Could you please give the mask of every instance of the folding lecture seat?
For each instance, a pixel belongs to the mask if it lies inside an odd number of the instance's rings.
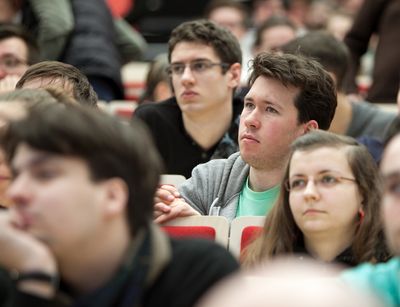
[[[121,72],[124,89],[125,95],[125,99],[130,100],[138,101],[145,89],[146,85],[146,77],[150,66],[149,62],[143,62],[137,61],[139,62],[130,62],[126,64],[122,67]]]
[[[265,216],[244,216],[235,218],[231,223],[230,227],[229,250],[238,258],[245,247],[250,243],[261,233],[265,220]]]
[[[173,174],[162,174],[160,178],[160,185],[164,185],[164,184],[168,185],[172,185],[178,188],[186,179],[183,175]]]
[[[133,101],[121,100],[113,100],[106,104],[106,110],[113,115],[117,116],[124,119],[128,119],[128,120],[132,118],[134,111],[138,105],[137,102]]]
[[[218,243],[227,248],[228,244],[229,224],[228,220],[224,217],[218,216],[191,216],[189,217],[177,218],[161,225],[162,229],[172,237],[177,238],[199,238],[212,240]]]

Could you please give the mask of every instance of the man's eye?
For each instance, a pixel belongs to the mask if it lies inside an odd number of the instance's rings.
[[[53,178],[57,176],[57,172],[52,170],[37,170],[39,171],[35,171],[34,174],[35,178],[39,179],[40,180],[48,180]]]
[[[266,111],[269,113],[271,113],[278,114],[279,112],[275,109],[272,107],[266,107]]]
[[[171,67],[171,69],[173,73],[177,73],[179,74],[183,73],[185,66],[183,65],[175,65]]]
[[[192,65],[191,69],[195,70],[193,71],[199,71],[197,72],[204,71],[208,67],[207,63],[203,62],[196,62],[192,63]]]
[[[320,181],[322,184],[329,185],[336,184],[338,181],[339,180],[335,177],[331,175],[324,175],[321,179],[320,177]]]
[[[250,102],[245,102],[244,107],[249,109],[253,109],[254,108],[254,104]]]
[[[5,58],[3,62],[4,62],[4,64],[8,67],[16,67],[19,63],[19,61],[17,59],[13,58]]]

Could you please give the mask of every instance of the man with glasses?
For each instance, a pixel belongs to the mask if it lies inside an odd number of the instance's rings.
[[[28,68],[28,66],[39,61],[39,51],[35,41],[20,27],[12,25],[0,25],[0,93],[10,91],[14,89],[16,84],[20,78]]]
[[[166,166],[166,173],[179,174],[189,177],[193,168],[197,165],[216,158],[225,158],[238,150],[237,138],[239,118],[243,105],[240,99],[234,99],[234,91],[240,80],[242,55],[238,41],[229,31],[209,21],[203,20],[185,22],[172,31],[169,43],[169,72],[175,96],[158,104],[145,104],[136,109],[135,115],[145,121],[151,131],[157,146]]]

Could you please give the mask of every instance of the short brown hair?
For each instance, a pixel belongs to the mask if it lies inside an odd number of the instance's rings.
[[[61,82],[63,86],[67,83],[71,84],[73,89],[73,96],[79,103],[95,107],[97,106],[97,95],[90,84],[87,77],[78,69],[72,65],[56,61],[43,61],[29,67],[18,82],[15,88],[23,88],[25,83],[39,79],[50,79],[52,83]]]
[[[233,63],[242,63],[242,54],[240,44],[233,34],[228,30],[208,20],[199,20],[184,22],[173,30],[169,42],[169,50],[168,55],[169,63],[171,60],[171,55],[176,45],[181,42],[190,42],[204,44],[212,47],[222,62],[229,64],[229,68]],[[226,72],[227,68],[223,71]]]
[[[159,180],[159,176],[162,170],[162,163],[148,130],[139,120],[134,119],[128,124],[106,113],[76,104],[52,104],[47,107],[45,112],[40,108],[33,107],[28,109],[28,114],[20,120],[11,122],[5,132],[0,137],[0,142],[6,153],[9,160],[12,160],[19,144],[24,143],[35,149],[59,155],[74,156],[83,160],[87,164],[93,181],[98,182],[112,178],[119,178],[125,182],[128,190],[128,196],[126,210],[126,216],[132,237],[137,234],[138,230],[149,227],[153,217],[153,199]]]
[[[329,129],[332,120],[334,116],[337,104],[336,89],[333,79],[329,75],[318,62],[304,56],[296,55],[261,52],[256,56],[252,62],[252,72],[249,78],[249,84],[252,85],[258,77],[262,76],[280,81],[285,86],[291,86],[301,89],[294,102],[295,106],[298,111],[298,123],[305,123],[311,120],[317,121],[319,128],[325,130]]]

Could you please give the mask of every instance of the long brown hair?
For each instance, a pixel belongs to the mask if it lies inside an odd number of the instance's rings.
[[[323,131],[313,131],[297,139],[292,145],[292,150],[280,189],[280,196],[266,219],[262,234],[245,250],[242,258],[245,266],[251,266],[268,258],[283,254],[293,253],[295,247],[303,242],[303,234],[296,224],[289,205],[289,192],[285,187],[284,183],[288,180],[291,158],[296,151],[310,151],[322,147],[345,148],[348,162],[354,176],[363,201],[362,205],[365,215],[355,234],[351,248],[355,263],[383,261],[387,259],[387,250],[384,242],[379,210],[381,195],[381,184],[377,166],[373,159],[365,147],[352,138]]]

